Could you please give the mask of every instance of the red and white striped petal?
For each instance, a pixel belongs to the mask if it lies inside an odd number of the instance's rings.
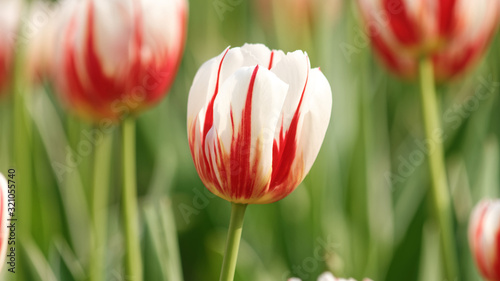
[[[7,219],[9,218],[8,211],[8,185],[6,180],[4,176],[0,172],[0,271],[4,263],[4,261],[6,254],[8,246],[8,242],[7,241],[9,233],[9,229],[7,227]]]
[[[471,216],[469,228],[469,241],[473,255],[483,277],[490,281],[500,281],[500,200],[482,200],[473,211]]]
[[[307,54],[301,51],[296,51],[292,53],[289,53],[280,60],[271,70],[282,80],[289,85],[287,96],[281,114],[281,119],[275,134],[275,139],[279,140],[280,136],[288,131],[293,118],[297,111],[300,102],[304,94],[307,85],[310,68],[310,63]]]
[[[328,127],[331,113],[332,101],[330,85],[326,78],[319,68],[310,70],[308,85],[306,89],[300,110],[300,118],[298,126],[300,129],[297,140],[298,146],[298,150],[303,152],[304,166],[304,174],[307,174],[312,166],[319,152]]]
[[[272,155],[274,131],[284,102],[288,86],[269,71],[258,66],[252,67],[247,67],[239,69],[224,82],[214,104],[214,121],[213,126],[207,133],[204,149],[216,177],[206,186],[214,193],[227,200],[238,203],[257,203],[263,193],[268,187],[272,171]]]

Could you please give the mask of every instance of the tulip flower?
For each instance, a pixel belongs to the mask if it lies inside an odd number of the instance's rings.
[[[355,279],[349,278],[351,279],[336,278],[333,274],[329,272],[325,272],[318,277],[317,281],[356,281]],[[301,281],[301,279],[297,278],[291,278],[287,280],[290,281]],[[371,281],[371,279],[366,278],[362,280],[365,281]]]
[[[472,253],[478,267],[483,277],[489,281],[500,281],[500,200],[483,200],[475,207],[470,217],[469,230],[469,242]]]
[[[477,63],[487,48],[497,28],[500,17],[500,2],[496,0],[481,0],[423,1],[401,0],[384,1],[380,0],[358,0],[370,39],[378,58],[393,72],[402,76],[410,78],[417,76],[419,59],[427,56],[432,59],[435,76],[438,80],[446,80],[460,75]]]
[[[240,48],[228,48],[220,55],[208,61],[198,70],[189,94],[188,109],[188,133],[189,143],[196,169],[205,186],[213,193],[230,202],[244,204],[261,204],[275,202],[287,196],[301,183],[311,167],[318,153],[328,126],[331,110],[331,91],[328,81],[319,69],[311,69],[307,54],[300,51],[285,54],[281,51],[271,50],[262,45],[251,45],[247,44]]]
[[[0,91],[6,87],[11,77],[15,52],[14,51],[18,33],[17,31],[21,13],[21,1],[13,0],[6,0],[4,1],[0,1],[0,27],[1,25],[0,34]]]
[[[181,60],[186,33],[187,15],[187,2],[183,0],[169,0],[163,1],[145,0],[131,1],[116,0],[104,1],[86,0],[82,1],[66,1],[67,5],[63,9],[62,30],[56,44],[56,63],[54,77],[59,93],[68,106],[83,116],[94,119],[107,118],[117,121],[127,115],[134,115],[158,102],[164,95],[172,83]]]
[[[126,279],[139,281],[143,278],[139,233],[139,214],[137,200],[135,158],[135,116],[145,109],[159,102],[173,82],[181,60],[186,34],[188,4],[186,0],[111,0],[105,1],[83,0],[64,2],[58,25],[61,29],[57,34],[55,52],[55,63],[52,69],[52,74],[58,93],[69,108],[81,116],[97,121],[101,125],[110,121],[121,122],[122,132],[122,174],[123,178],[122,213],[126,249],[125,262]],[[102,146],[97,146],[95,155],[96,167],[110,168],[102,165],[103,161],[99,162]],[[94,180],[94,189],[97,193],[104,188],[99,188],[100,180]],[[102,215],[95,212],[93,219],[95,223]],[[105,133],[106,143],[110,143],[110,133]],[[98,179],[101,169],[97,168],[94,176]],[[99,273],[101,269],[95,268],[90,270]],[[109,160],[109,150],[103,149],[103,153],[108,153]],[[106,206],[106,202],[102,202],[101,206]]]
[[[445,81],[458,76],[473,66],[480,59],[487,48],[497,28],[500,17],[500,0],[451,0],[429,1],[395,0],[358,0],[367,31],[377,56],[391,70],[397,74],[407,78],[419,77],[424,130],[426,139],[435,139],[435,132],[442,131],[435,86],[436,80]],[[458,262],[453,231],[453,222],[450,194],[447,180],[443,146],[441,140],[429,144],[428,150],[433,152],[428,155],[431,190],[436,219],[440,229],[441,240],[446,277],[449,281],[458,277]]]
[[[4,263],[4,259],[5,259],[8,246],[8,240],[9,230],[7,227],[7,220],[9,216],[8,213],[8,185],[6,180],[4,176],[0,172],[0,271]]]
[[[220,197],[233,203],[226,250],[222,267],[220,281],[233,280],[244,214],[247,204],[261,204],[274,202],[287,196],[301,183],[311,167],[318,153],[327,129],[331,112],[331,91],[329,83],[319,69],[311,69],[308,55],[300,51],[286,54],[278,50],[269,50],[266,46],[245,44],[242,48],[228,48],[218,56],[208,61],[198,70],[189,94],[188,105],[188,139],[195,166],[202,181],[211,192]]]

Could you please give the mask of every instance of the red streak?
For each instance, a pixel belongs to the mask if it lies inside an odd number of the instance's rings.
[[[250,167],[250,161],[252,138],[251,134],[252,118],[252,100],[255,81],[259,66],[257,65],[254,70],[251,77],[246,97],[245,106],[242,113],[242,117],[237,138],[233,140],[231,147],[230,163],[239,163],[239,172],[231,174],[231,183],[232,187],[236,187],[231,190],[234,198],[240,198],[243,196],[248,199],[251,196],[255,181],[255,170]],[[258,154],[256,156],[258,159]]]
[[[279,139],[279,144],[275,139],[273,147],[273,154],[272,173],[270,187],[272,189],[280,188],[281,185],[291,178],[295,178],[291,175],[292,165],[296,156],[297,150],[297,129],[300,113],[301,106],[308,82],[309,68],[308,69],[306,79],[300,99],[293,117],[288,130],[285,134],[283,131],[283,125],[282,123]]]
[[[406,10],[406,6],[403,0],[384,0],[383,4],[388,17],[390,26],[396,38],[403,44],[408,45],[412,45],[418,43],[419,39],[419,35],[416,27],[414,22],[410,19]]]
[[[274,50],[271,51],[269,66],[268,67],[269,70],[271,70],[273,62],[274,52]]]
[[[439,12],[438,16],[439,30],[440,35],[446,37],[450,36],[453,31],[454,25],[454,20],[455,8],[456,0],[440,0],[438,6]]]
[[[221,69],[222,65],[228,51],[229,51],[229,47],[224,54],[219,64],[217,76],[217,78],[215,90],[211,100],[210,100],[205,117],[205,122],[202,136],[203,142],[203,146],[201,147],[204,147],[205,139],[208,132],[212,126],[213,122],[213,107],[215,99],[218,93],[219,85],[219,81]]]

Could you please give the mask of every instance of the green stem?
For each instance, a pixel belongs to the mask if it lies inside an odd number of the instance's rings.
[[[420,74],[422,113],[423,113],[425,132],[428,145],[428,156],[430,175],[432,185],[431,189],[434,208],[436,213],[436,217],[440,230],[442,248],[447,280],[457,280],[458,276],[458,260],[454,243],[455,239],[453,232],[453,226],[451,204],[444,159],[444,155],[441,136],[442,136],[443,130],[440,125],[439,115],[432,62],[430,58],[421,59],[420,66]]]
[[[135,281],[141,281],[143,277],[142,270],[142,264],[140,248],[138,214],[137,192],[136,187],[135,144],[135,118],[129,117],[124,120],[122,125],[123,149],[123,200],[122,204],[123,210],[123,221],[125,233],[126,252],[125,255],[126,260],[125,262],[126,280]]]
[[[247,205],[245,204],[240,204],[232,203],[231,216],[226,245],[226,249],[225,253],[220,277],[220,281],[232,281],[234,277],[238,253],[242,230],[244,215]]]
[[[94,167],[93,190],[92,210],[93,228],[93,243],[91,251],[90,278],[91,281],[98,281],[105,280],[104,275],[105,270],[104,270],[106,251],[106,245],[108,210],[109,186],[112,143],[113,137],[112,133],[103,133],[101,142],[96,145],[94,153]],[[93,130],[99,130],[98,127]]]

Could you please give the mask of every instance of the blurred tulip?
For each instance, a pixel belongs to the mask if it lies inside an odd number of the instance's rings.
[[[318,277],[317,281],[356,281],[356,280],[351,278],[349,279],[337,278],[333,276],[334,275],[329,272],[326,272],[324,273]],[[287,280],[290,281],[301,281],[301,279],[297,278],[291,278]],[[372,281],[369,279],[365,278],[364,281]]]
[[[63,18],[56,48],[56,63],[54,71],[54,77],[58,90],[64,101],[79,114],[93,119],[108,118],[117,121],[127,115],[133,115],[158,102],[165,94],[172,83],[181,60],[186,34],[188,9],[186,0],[167,0],[163,1],[145,0],[117,0],[101,1],[86,0],[82,1],[66,1],[62,11]]]
[[[0,2],[0,27],[1,25],[0,34],[0,91],[6,87],[9,81],[13,67],[14,55],[14,49],[17,37],[17,31],[21,15],[22,9],[21,1],[17,0],[5,0]]]
[[[433,62],[435,75],[438,80],[446,80],[461,74],[471,67],[480,59],[487,48],[497,28],[500,17],[500,0],[451,0],[429,1],[395,0],[358,0],[370,39],[377,55],[390,70],[404,77],[412,78],[417,75],[418,63],[421,57],[431,57]]]
[[[486,280],[493,281],[500,281],[500,200],[483,200],[474,209],[471,216],[469,226],[469,242],[473,255],[481,273]]]
[[[253,204],[271,203],[283,198],[293,191],[302,181],[311,167],[318,153],[327,129],[331,112],[331,90],[328,81],[319,69],[311,69],[307,54],[301,51],[285,54],[278,50],[270,50],[265,46],[260,44],[252,45],[246,44],[242,47],[227,49],[220,55],[203,64],[197,73],[189,93],[188,108],[188,138],[195,166],[205,186],[213,193],[224,199],[234,203]]]
[[[8,245],[9,228],[7,228],[7,219],[9,218],[8,213],[8,185],[6,180],[4,176],[0,172],[0,272],[4,264],[4,260],[6,256]]]

